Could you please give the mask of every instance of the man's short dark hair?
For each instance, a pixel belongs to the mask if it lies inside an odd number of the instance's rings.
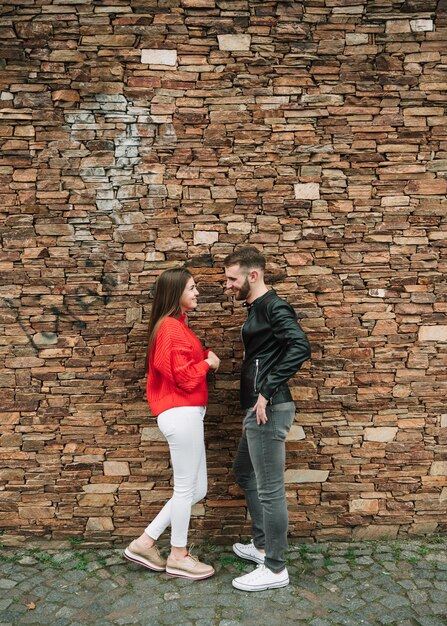
[[[248,271],[255,268],[264,271],[265,269],[265,258],[254,246],[245,246],[237,249],[232,253],[227,256],[224,260],[224,266],[227,267],[238,264],[241,268]]]

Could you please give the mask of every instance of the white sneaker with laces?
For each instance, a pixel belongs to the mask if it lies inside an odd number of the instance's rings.
[[[233,552],[241,558],[252,561],[258,564],[263,564],[265,559],[265,553],[258,550],[254,545],[253,540],[249,544],[235,543],[233,546]]]
[[[254,591],[261,591],[269,589],[284,587],[289,584],[289,577],[286,567],[281,573],[274,573],[262,564],[261,564],[253,571],[240,577],[236,578],[232,581],[232,586],[240,590],[253,592]]]

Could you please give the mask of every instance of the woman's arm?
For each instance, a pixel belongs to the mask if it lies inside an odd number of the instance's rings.
[[[182,390],[188,392],[194,391],[204,380],[210,368],[210,364],[205,358],[198,361],[194,354],[192,345],[188,342],[183,333],[179,322],[173,318],[167,318],[163,322],[158,331],[154,347],[153,364],[164,376]]]

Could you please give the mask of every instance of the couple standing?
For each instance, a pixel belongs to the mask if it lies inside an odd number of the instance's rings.
[[[264,283],[265,258],[255,247],[237,249],[224,260],[227,290],[233,293],[236,300],[244,300],[249,315],[241,331],[245,349],[241,375],[240,398],[245,414],[242,434],[233,468],[237,482],[244,491],[252,522],[253,538],[249,544],[234,543],[233,550],[239,557],[259,564],[255,570],[233,580],[233,587],[246,591],[259,591],[289,585],[289,579],[285,561],[288,519],[284,480],[285,456],[285,440],[295,417],[295,406],[287,384],[288,380],[311,355],[308,340],[298,324],[292,307]],[[204,498],[207,490],[207,478],[203,423],[208,397],[206,377],[209,370],[217,370],[221,361],[212,350],[204,350],[199,340],[186,323],[186,314],[196,308],[198,291],[193,277],[186,268],[178,268],[163,272],[157,280],[149,328],[149,371],[147,383],[147,397],[160,429],[168,441],[174,477],[174,494],[139,538],[131,542],[124,552],[125,557],[150,569],[190,579],[204,579],[214,574],[214,567],[201,562],[187,551],[187,538],[192,505]],[[158,551],[156,540],[171,525],[171,551],[166,561]]]

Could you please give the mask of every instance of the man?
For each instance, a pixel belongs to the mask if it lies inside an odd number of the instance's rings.
[[[250,544],[235,543],[232,550],[240,557],[259,564],[254,571],[233,580],[233,586],[244,591],[258,591],[287,586],[289,579],[285,563],[288,519],[284,480],[285,458],[285,439],[295,418],[295,407],[287,382],[310,356],[309,342],[296,320],[294,309],[272,289],[268,289],[264,281],[265,258],[255,247],[242,247],[224,259],[227,290],[233,293],[236,300],[245,300],[249,315],[241,330],[245,349],[241,372],[240,395],[242,407],[246,412],[243,424],[243,431],[233,468],[237,483],[244,490],[248,509],[252,520],[253,538]]]

